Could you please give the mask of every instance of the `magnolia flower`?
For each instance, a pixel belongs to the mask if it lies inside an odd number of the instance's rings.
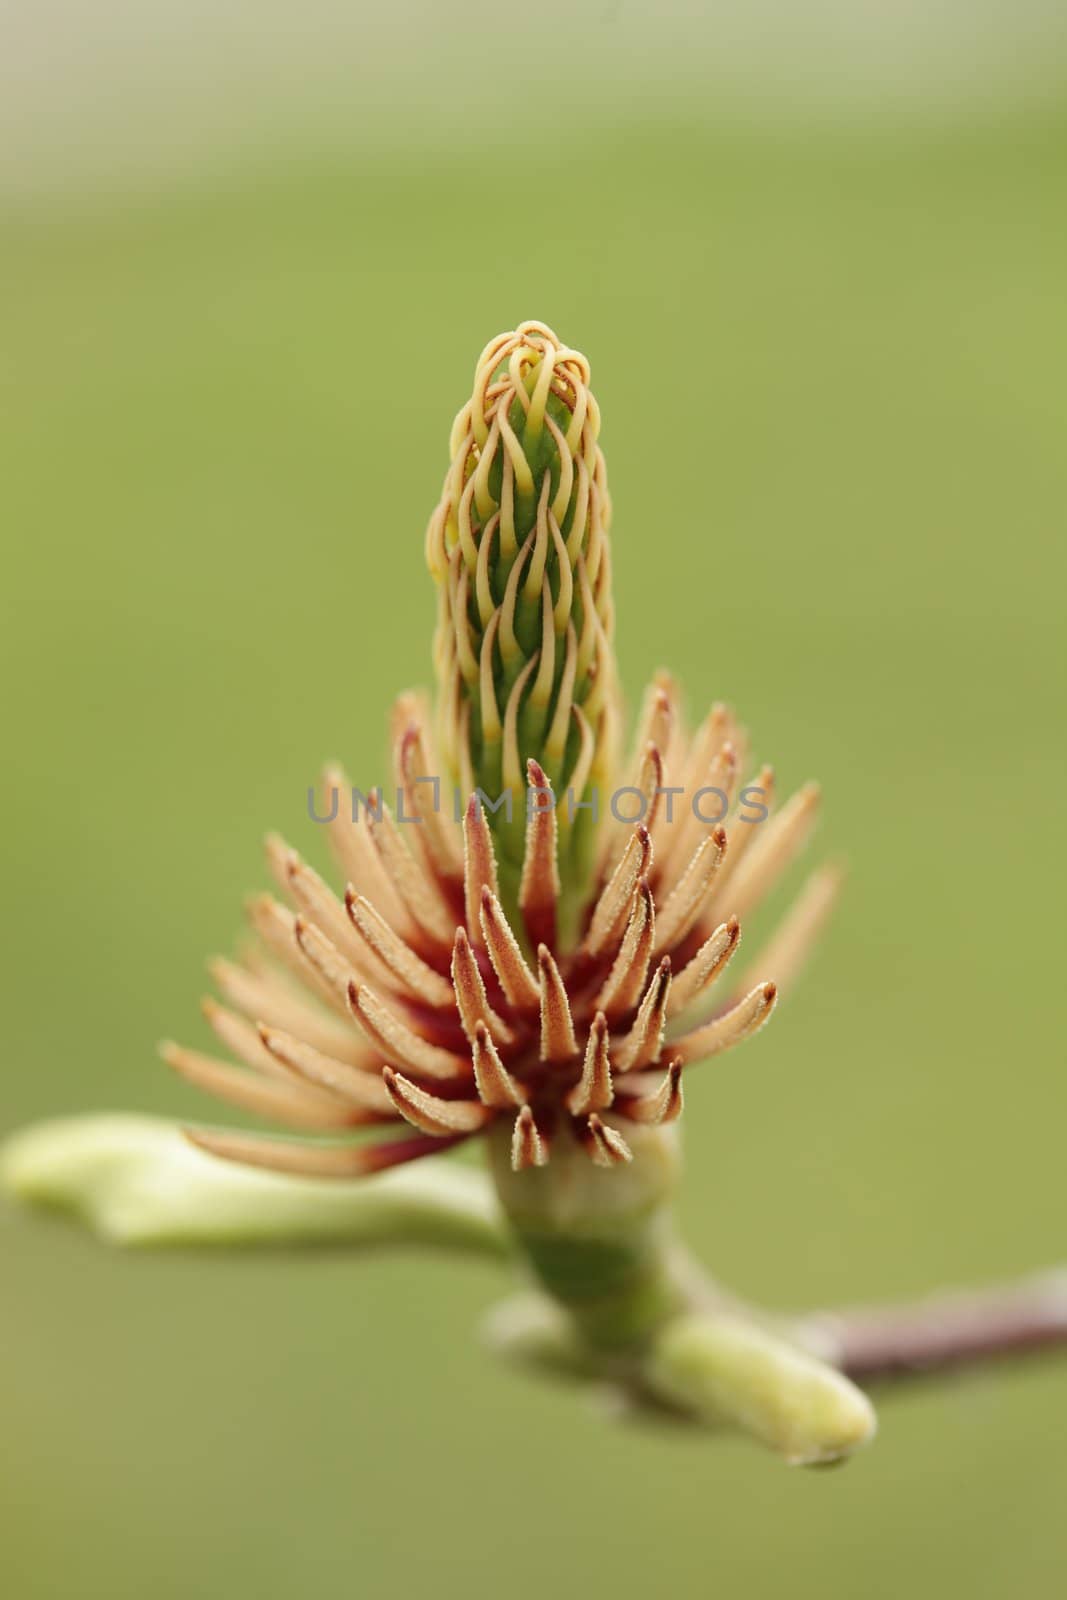
[[[872,1405],[848,1376],[979,1353],[990,1346],[990,1315],[1030,1343],[1062,1335],[1067,1315],[1059,1277],[998,1297],[915,1314],[778,1321],[743,1306],[706,1279],[673,1238],[669,1209],[679,1164],[677,1133],[687,1074],[758,1033],[803,964],[836,896],[838,873],[817,868],[745,976],[735,977],[743,925],[808,841],[820,797],[809,783],[776,808],[772,769],[751,764],[745,730],[721,704],[690,729],[673,679],[661,673],[647,691],[628,758],[619,757],[622,714],[614,653],[609,494],[588,363],[541,324],[527,323],[487,345],[452,431],[450,468],[427,534],[427,559],[439,590],[436,712],[420,694],[401,694],[392,716],[391,790],[363,793],[336,767],[324,772],[320,809],[338,869],[334,887],[277,836],[266,847],[276,890],[250,901],[255,950],[211,965],[219,994],[203,1010],[227,1057],[164,1044],[165,1063],[200,1089],[286,1131],[263,1135],[201,1127],[180,1132],[144,1119],[85,1119],[31,1130],[11,1143],[4,1163],[8,1186],[25,1198],[73,1205],[110,1236],[139,1242],[410,1239],[517,1255],[541,1292],[505,1306],[492,1325],[497,1346],[544,1369],[610,1380],[637,1406],[746,1428],[795,1462],[836,1460],[872,1436]],[[398,1170],[472,1140],[485,1142],[488,1177],[438,1161],[436,1174]]]
[[[770,1018],[778,990],[770,979],[721,993],[741,934],[739,916],[760,901],[806,838],[818,801],[816,788],[806,786],[768,821],[774,776],[764,767],[742,788],[747,739],[727,708],[715,705],[694,734],[686,728],[674,684],[664,674],[648,691],[629,766],[617,770],[614,749],[621,716],[612,643],[608,487],[587,363],[538,324],[527,324],[488,345],[476,368],[473,396],[453,424],[451,466],[427,535],[428,558],[442,595],[436,645],[442,758],[435,750],[428,709],[418,695],[403,694],[393,710],[394,806],[378,791],[365,799],[336,768],[324,774],[324,814],[344,888],[339,895],[282,839],[268,840],[268,863],[283,898],[257,897],[249,914],[267,960],[213,966],[226,1005],[207,1002],[208,1021],[240,1067],[168,1043],[163,1057],[178,1073],[222,1099],[296,1129],[330,1132],[399,1124],[403,1136],[309,1144],[198,1130],[190,1137],[216,1156],[317,1177],[358,1176],[417,1159],[482,1134],[518,1174],[572,1145],[600,1168],[631,1163],[636,1132],[672,1123],[681,1113],[684,1069],[746,1040]],[[825,871],[812,879],[781,934],[775,962],[791,975],[832,901],[835,877]],[[468,795],[460,825],[442,801],[442,770]]]

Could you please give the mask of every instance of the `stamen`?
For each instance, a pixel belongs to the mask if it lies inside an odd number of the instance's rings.
[[[674,1016],[691,1004],[713,984],[731,959],[740,942],[740,926],[737,917],[731,917],[728,921],[718,926],[673,981],[667,1015]]]
[[[651,839],[647,827],[637,826],[614,872],[598,899],[583,946],[584,951],[593,956],[599,955],[607,948],[623,917],[627,914],[640,880],[647,877],[652,859]]]
[[[418,930],[426,931],[438,944],[451,945],[454,920],[449,912],[436,882],[426,873],[403,841],[389,807],[383,803],[380,816],[368,818],[371,834],[383,864]]]
[[[198,1088],[242,1109],[267,1119],[309,1129],[323,1129],[356,1125],[368,1118],[324,1094],[274,1078],[264,1078],[168,1041],[160,1044],[160,1056],[170,1068]]]
[[[633,1161],[633,1153],[623,1136],[614,1128],[602,1122],[599,1116],[594,1113],[588,1119],[587,1128],[588,1132],[587,1149],[593,1163],[598,1166],[608,1168]]]
[[[683,797],[684,811],[668,835],[665,852],[661,852],[662,882],[660,892],[664,897],[679,880],[684,863],[689,861],[712,824],[701,819],[700,811],[707,802],[699,797],[702,789],[716,790],[716,809],[721,809],[723,819],[728,815],[739,772],[737,754],[733,745],[727,741],[708,765],[695,776],[692,787]]]
[[[580,1081],[566,1098],[567,1108],[576,1116],[605,1109],[612,1104],[614,1097],[609,1058],[609,1043],[607,1022],[603,1012],[598,1011],[591,1027]]]
[[[540,1055],[542,1060],[557,1064],[572,1060],[578,1050],[568,996],[557,966],[547,947],[542,944],[537,950],[540,976],[540,1004],[541,1022]]]
[[[492,1112],[479,1101],[444,1100],[419,1087],[389,1067],[383,1067],[382,1077],[392,1102],[401,1115],[415,1127],[436,1138],[457,1134],[468,1134],[478,1131],[492,1117]]]
[[[464,1077],[470,1070],[469,1063],[461,1057],[424,1039],[396,1017],[370,989],[351,984],[348,991],[348,1002],[352,1013],[370,1043],[394,1062],[417,1076],[446,1081]]]
[[[809,783],[797,792],[776,815],[758,826],[761,836],[749,850],[742,864],[733,876],[730,886],[730,906],[740,917],[760,902],[806,841],[814,824],[821,797],[818,784]]]
[[[275,979],[250,973],[243,968],[221,958],[217,958],[208,964],[212,977],[225,998],[248,1018],[281,1028],[307,1040],[328,1053],[360,1063],[366,1052],[361,1042],[353,1038],[350,1031],[337,1025],[318,1008],[291,989],[283,986]]]
[[[467,927],[471,931],[479,926],[479,914],[483,887],[487,887],[494,898],[498,898],[497,867],[492,837],[483,807],[476,794],[472,794],[466,808],[464,824],[465,865],[464,874]]]
[[[843,873],[838,866],[824,866],[810,875],[768,942],[752,963],[758,970],[773,971],[779,990],[793,982],[809,960],[818,939],[835,906],[843,879]],[[751,972],[747,972],[738,987],[745,988],[745,978],[751,979]]]
[[[519,903],[531,943],[553,945],[556,937],[557,909],[560,887],[558,860],[556,807],[551,785],[540,763],[532,759],[527,762],[528,796],[528,813],[523,864],[519,892]]]
[[[397,761],[399,776],[413,814],[419,818],[422,830],[419,834],[431,863],[438,875],[447,880],[458,880],[462,874],[462,853],[458,830],[442,809],[440,797],[440,763],[429,752],[425,726],[421,716],[408,723],[399,740]]]
[[[682,1063],[679,1058],[670,1063],[659,1087],[652,1092],[627,1098],[620,1104],[619,1111],[633,1121],[648,1124],[666,1124],[677,1120],[683,1110],[682,1073]]]
[[[548,1161],[548,1149],[547,1144],[536,1124],[532,1111],[528,1105],[524,1105],[518,1113],[514,1127],[511,1150],[511,1166],[517,1172],[533,1167],[544,1167]]]
[[[763,818],[754,818],[749,814],[758,807],[756,802],[739,797],[726,823],[728,842],[728,856],[718,877],[715,892],[716,897],[724,895],[726,886],[733,878],[751,846],[762,837],[774,804],[775,774],[772,766],[765,764],[759,769],[754,784],[745,785],[741,792],[742,797],[753,788],[759,791],[758,806],[764,810]]]
[[[264,837],[264,852],[268,867],[277,885],[287,897],[292,898],[292,888],[289,878],[289,869],[291,861],[298,859],[296,851],[277,833],[271,832]]]
[[[629,920],[620,948],[610,972],[593,1004],[612,1018],[626,1013],[636,1005],[643,989],[655,936],[654,899],[647,879],[642,879],[634,898]]]
[[[362,1145],[320,1145],[202,1129],[187,1128],[182,1131],[192,1144],[208,1153],[229,1161],[297,1175],[321,1178],[349,1178],[370,1174],[441,1152],[446,1147],[461,1142],[464,1135],[453,1136],[448,1141],[422,1136]]]
[[[696,1062],[722,1052],[750,1037],[766,1023],[775,1005],[777,993],[776,985],[771,981],[758,986],[728,1011],[702,1027],[679,1038],[672,1046],[682,1063]]]
[[[382,964],[373,951],[368,951],[366,944],[356,936],[344,905],[332,892],[316,872],[292,851],[287,864],[287,876],[293,898],[311,921],[345,960],[364,976],[380,981],[383,975]],[[392,974],[384,972],[385,981],[392,982]],[[299,930],[294,922],[295,937],[300,941]]]
[[[658,915],[656,949],[660,951],[675,947],[697,922],[705,905],[711,885],[726,852],[726,833],[720,824],[701,843]]]
[[[317,974],[310,970],[295,941],[295,913],[268,894],[264,893],[253,897],[246,904],[246,914],[251,925],[271,954],[279,960],[304,984],[310,979],[323,999],[329,1000],[329,989]]]
[[[654,744],[666,761],[677,722],[677,691],[673,681],[664,675],[657,674],[657,678],[647,688],[638,722],[635,744],[635,765],[649,743]]]
[[[669,956],[664,956],[658,966],[639,1008],[631,1030],[621,1042],[615,1054],[615,1069],[620,1072],[636,1070],[657,1062],[661,1052],[666,1019],[666,1009],[671,983],[671,961]]]
[[[451,984],[417,955],[406,942],[399,938],[369,902],[350,888],[346,894],[346,909],[353,925],[370,949],[401,985],[428,1005],[439,1008],[451,1006],[454,997]]]
[[[204,997],[201,1003],[202,1014],[218,1039],[238,1059],[258,1073],[265,1073],[283,1082],[286,1076],[264,1047],[257,1026],[246,1018],[227,1010],[210,997]]]
[[[502,1044],[513,1042],[515,1033],[490,1007],[482,977],[465,929],[459,926],[456,931],[451,968],[455,1001],[464,1031],[472,1044],[478,1024],[485,1024],[496,1041]]]
[[[512,1076],[503,1065],[486,1025],[480,1022],[476,1025],[472,1054],[474,1074],[479,1097],[486,1106],[496,1109],[520,1106],[526,1102],[525,1091],[519,1081]]]
[[[597,876],[603,881],[615,869],[635,826],[644,825],[652,834],[659,812],[664,769],[662,757],[657,747],[650,743],[645,746],[638,765],[624,791],[637,790],[641,799],[633,801],[640,811],[634,821],[620,823],[613,815],[608,823]],[[627,792],[627,809],[631,797]]]
[[[338,792],[337,815],[326,825],[328,841],[347,881],[374,904],[401,938],[418,931],[386,870],[372,839],[365,808],[361,820],[352,820],[352,787],[340,768],[331,766],[325,769],[323,781],[328,793]]]
[[[702,776],[728,740],[732,742],[736,749],[740,736],[731,711],[722,702],[716,702],[694,735],[691,742],[687,760],[683,763],[680,781],[689,789],[694,789],[706,780]]]
[[[540,987],[530,970],[499,901],[487,885],[481,889],[480,921],[487,951],[504,993],[511,1005],[521,1009],[531,1009],[540,1005]]]
[[[347,992],[349,984],[362,977],[315,924],[309,921],[301,914],[294,919],[294,935],[298,947],[313,969],[321,976],[328,988],[331,1001],[343,1016],[347,1011]]]
[[[273,955],[296,969],[292,950],[294,913],[268,893],[263,892],[248,898],[245,908],[249,923]]]
[[[272,1058],[289,1075],[314,1085],[356,1106],[385,1115],[391,1112],[391,1104],[380,1077],[381,1061],[377,1052],[373,1057],[373,1064],[360,1068],[326,1054],[287,1033],[261,1025],[259,1032],[262,1042]]]

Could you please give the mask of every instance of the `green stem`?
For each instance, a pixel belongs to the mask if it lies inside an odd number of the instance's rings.
[[[672,1129],[627,1130],[636,1154],[632,1164],[607,1170],[595,1167],[564,1124],[553,1141],[550,1166],[515,1174],[510,1167],[509,1130],[490,1138],[490,1170],[513,1236],[535,1279],[557,1305],[565,1310],[587,1348],[613,1356],[635,1354],[646,1348],[658,1327],[687,1306],[690,1287],[674,1243],[668,1202],[676,1174],[677,1152]]]

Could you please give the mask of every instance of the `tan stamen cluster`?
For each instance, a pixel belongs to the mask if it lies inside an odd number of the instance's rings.
[[[500,902],[493,836],[478,801],[469,802],[461,825],[424,802],[433,759],[422,701],[402,696],[394,722],[396,781],[404,816],[423,820],[404,827],[384,800],[351,821],[344,775],[330,768],[324,784],[341,798],[327,832],[348,886],[339,897],[299,855],[275,838],[268,841],[268,859],[285,901],[263,894],[249,904],[258,947],[241,965],[218,960],[212,970],[226,1004],[206,1002],[207,1020],[240,1066],[168,1044],[163,1056],[176,1071],[216,1096],[294,1130],[334,1133],[407,1123],[412,1132],[369,1142],[317,1143],[196,1130],[190,1137],[218,1156],[319,1177],[362,1175],[442,1150],[507,1119],[515,1169],[546,1165],[555,1139],[568,1130],[596,1164],[608,1167],[631,1160],[626,1125],[670,1122],[681,1114],[683,1070],[748,1038],[767,1022],[777,987],[766,979],[723,993],[721,981],[741,938],[737,913],[760,900],[805,840],[818,799],[809,786],[760,826],[743,821],[736,799],[744,757],[743,735],[725,709],[717,706],[691,738],[685,733],[672,683],[663,679],[649,691],[628,783],[647,801],[644,822],[603,828],[597,874],[577,939],[565,947],[556,937],[556,811],[543,802],[549,779],[536,761],[528,762],[529,810],[517,925]],[[773,942],[778,972],[791,976],[829,907],[834,877],[824,871],[810,880]],[[685,809],[668,822],[661,797],[671,775],[687,793],[713,782],[735,799],[724,825],[706,826]],[[771,775],[758,774],[770,800]]]

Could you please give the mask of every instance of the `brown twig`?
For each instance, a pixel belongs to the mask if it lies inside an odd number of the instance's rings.
[[[1067,1269],[1059,1269],[1024,1280],[981,1290],[938,1294],[911,1304],[820,1313],[805,1318],[797,1330],[802,1342],[862,1384],[965,1367],[1024,1354],[1067,1341]]]

